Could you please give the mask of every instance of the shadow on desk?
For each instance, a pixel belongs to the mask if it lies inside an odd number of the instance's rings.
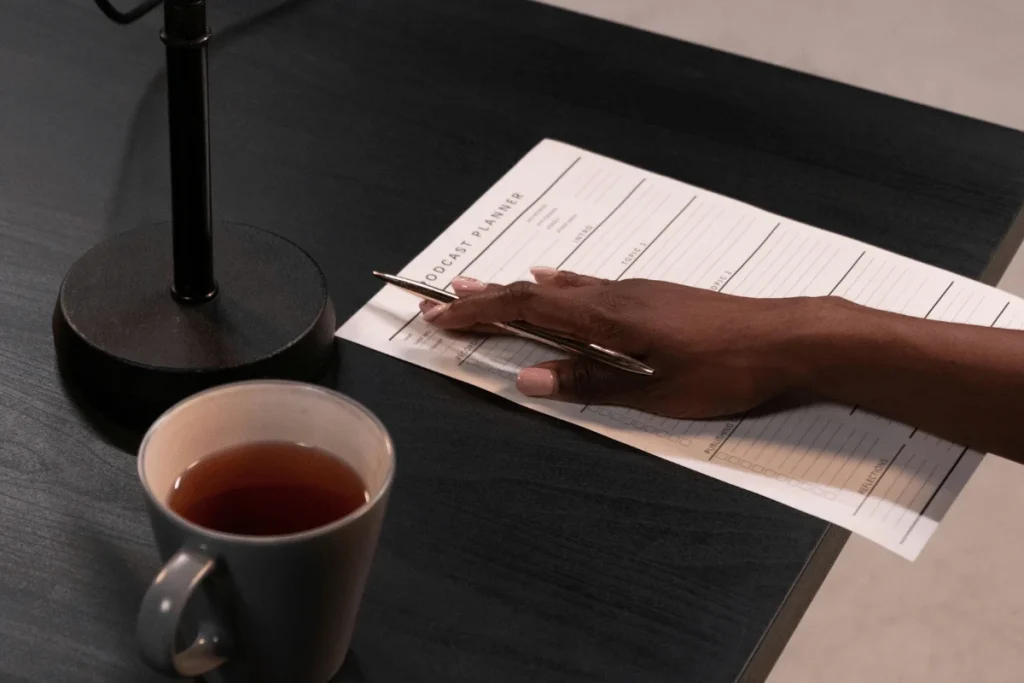
[[[341,669],[328,683],[363,683],[368,680],[359,662],[358,654],[353,651],[349,651]]]
[[[141,408],[133,412],[126,412],[123,408],[116,411],[108,406],[102,399],[84,394],[78,387],[61,375],[60,379],[63,390],[70,400],[73,408],[94,433],[106,443],[130,455],[137,455],[142,440],[149,427],[163,411]],[[327,366],[320,375],[307,381],[332,389],[337,388],[339,378],[341,345],[335,338],[334,351],[330,356]]]

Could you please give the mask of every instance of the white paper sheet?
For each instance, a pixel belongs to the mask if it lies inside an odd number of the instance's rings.
[[[931,319],[1024,329],[1024,301],[950,273],[562,143],[546,140],[539,144],[404,269],[400,274],[444,288],[458,275],[501,284],[528,278],[530,266],[557,267],[610,279],[639,278],[661,279],[745,296],[780,297],[835,294],[868,306]],[[849,406],[819,405],[759,417],[717,421],[672,420],[622,408],[569,405],[523,397],[513,385],[519,369],[561,354],[531,342],[509,337],[474,338],[442,334],[422,322],[415,297],[387,286],[342,327],[338,336],[455,378],[850,529],[912,560],[916,557],[980,461],[981,454]]]

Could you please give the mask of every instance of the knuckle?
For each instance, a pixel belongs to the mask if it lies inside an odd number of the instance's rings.
[[[533,283],[525,281],[517,281],[508,285],[503,289],[512,296],[523,297],[530,295],[535,291],[536,285]]]
[[[623,310],[627,307],[628,303],[627,297],[615,288],[611,287],[600,287],[594,294],[595,299],[594,302],[597,308],[607,313],[612,314]]]
[[[629,319],[636,301],[619,287],[599,287],[593,292],[586,320],[588,328],[602,340],[608,343],[625,343],[631,341],[634,335]]]
[[[496,297],[501,310],[505,317],[510,316],[516,316],[529,305],[535,294],[535,284],[526,282],[515,282],[497,291]]]
[[[626,333],[625,326],[618,320],[607,318],[599,318],[596,323],[595,327],[598,334],[603,338],[613,342],[624,337]]]
[[[621,340],[628,335],[629,330],[621,317],[602,308],[596,308],[587,312],[585,316],[585,326],[598,342],[613,343]]]

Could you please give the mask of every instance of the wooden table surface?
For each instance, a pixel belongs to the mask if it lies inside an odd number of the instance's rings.
[[[268,227],[298,242],[321,262],[342,320],[378,290],[369,269],[397,271],[543,136],[560,139],[966,275],[979,277],[1006,236],[1024,200],[1024,134],[520,0],[211,0],[214,203],[217,218]],[[340,681],[662,681],[712,683],[763,679],[846,537],[819,520],[361,348],[339,342],[340,364],[330,382],[376,411],[396,437],[400,469],[353,647]],[[0,12],[0,680],[67,683],[156,681],[134,655],[134,609],[158,565],[130,450],[136,433],[114,422],[98,423],[69,400],[54,367],[49,318],[63,273],[86,249],[110,234],[168,218],[168,160],[159,12],[127,29],[110,24],[88,0],[5,0]],[[1012,233],[988,274],[995,274],[1020,237]]]

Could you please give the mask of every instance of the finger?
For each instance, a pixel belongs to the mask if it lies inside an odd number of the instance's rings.
[[[461,296],[470,295],[485,291],[489,288],[498,287],[499,285],[490,284],[468,277],[459,276],[454,278],[451,282],[452,287],[457,296]]]
[[[542,287],[533,283],[518,282],[505,286],[488,286],[484,290],[469,296],[463,296],[453,302],[433,308],[423,315],[426,321],[445,329],[467,328],[473,325],[522,321],[572,335],[582,334],[585,338],[590,331],[584,323],[586,306],[584,302],[558,289]]]
[[[501,286],[493,283],[485,283],[477,279],[461,276],[457,276],[450,282],[455,293],[461,298],[485,291],[492,288],[500,287]],[[480,334],[494,335],[495,334],[509,334],[507,331],[499,327],[492,325],[480,324],[482,325],[473,325],[465,329],[465,331]]]
[[[537,283],[542,285],[568,288],[590,286],[610,283],[609,280],[546,267],[534,267],[529,270]]]
[[[505,329],[492,325],[474,325],[457,331],[461,332],[490,335],[501,334],[509,334]],[[419,305],[421,313],[426,318],[426,314],[431,310],[442,304],[427,300],[422,300]]]
[[[582,358],[572,358],[563,360],[552,361],[523,369],[517,379],[517,387],[524,395],[579,403],[596,404],[620,404],[628,401],[629,397],[649,383],[649,379]]]

